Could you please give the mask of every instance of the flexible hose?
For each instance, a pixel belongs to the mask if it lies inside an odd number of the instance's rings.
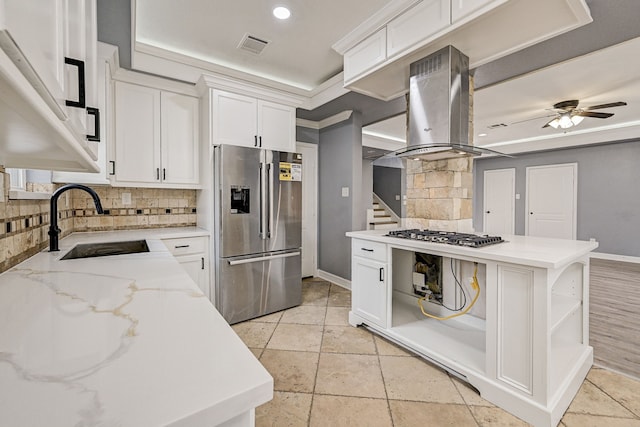
[[[463,311],[445,317],[441,317],[433,315],[425,311],[423,306],[422,301],[426,300],[426,296],[418,299],[418,304],[420,307],[422,314],[427,317],[442,321],[443,320],[448,320],[457,317],[461,316],[469,312],[469,311],[473,306],[476,302],[480,294],[480,287],[477,278],[477,274],[478,266],[475,262],[475,267],[472,281],[470,286],[477,292],[470,304]]]

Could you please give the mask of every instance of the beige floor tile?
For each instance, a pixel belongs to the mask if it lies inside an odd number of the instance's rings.
[[[379,355],[392,356],[406,356],[410,357],[415,355],[411,353],[383,338],[374,334],[374,338],[377,349]]]
[[[321,344],[323,331],[323,326],[315,325],[310,325],[288,324],[280,323],[277,326],[266,348],[273,349],[300,351],[306,351],[319,352]]]
[[[277,325],[272,323],[253,322],[249,321],[233,325],[233,329],[247,346],[251,348],[264,348],[267,344]]]
[[[459,427],[473,427],[478,426],[466,405],[400,401],[389,400],[389,403],[393,421],[395,426],[410,427],[448,427],[452,426]]]
[[[380,356],[380,363],[387,392],[389,399],[419,401],[439,403],[450,403],[465,404],[461,396],[446,373],[417,358],[412,358],[392,356]]]
[[[348,291],[334,292],[332,291],[329,295],[328,302],[328,306],[337,307],[351,307],[351,293]]]
[[[347,396],[381,398],[386,398],[385,391],[377,356],[367,355],[321,353],[319,362],[316,382],[315,393]]]
[[[259,359],[262,354],[264,349],[260,348],[250,348],[251,352],[253,353],[255,357]]]
[[[472,389],[470,385],[454,377],[450,377],[456,388],[461,395],[463,399],[467,405],[476,406],[485,406],[490,407],[494,406],[492,403],[482,398],[479,393]]]
[[[310,427],[341,427],[345,426],[354,427],[390,427],[393,425],[389,413],[386,400],[378,399],[336,396],[316,395],[314,397],[311,412]]]
[[[348,307],[327,307],[327,310],[325,320],[325,325],[349,326],[348,319],[350,308]]]
[[[321,280],[316,282],[312,281],[303,281],[302,286],[302,304],[305,305],[326,306],[327,304],[330,286],[328,282]]]
[[[260,317],[251,320],[252,322],[273,323],[277,323],[279,322],[281,317],[282,317],[283,311],[278,311],[280,312],[277,312]]]
[[[494,427],[498,426],[503,427],[523,427],[530,426],[529,424],[498,407],[491,407],[474,406],[469,407],[475,419],[481,427]]]
[[[321,307],[306,305],[302,305],[285,310],[280,321],[282,323],[305,324],[316,325],[323,325],[326,312],[326,307]]]
[[[256,408],[256,427],[304,427],[308,426],[309,415],[311,406],[312,398],[312,394],[278,392],[276,391],[273,399],[269,402]]]
[[[617,417],[624,418],[634,418],[633,414],[609,396],[594,385],[589,381],[585,381],[582,385],[576,396],[568,408],[567,412],[572,413],[586,414]]]
[[[590,381],[621,404],[627,409],[633,412],[635,415],[640,417],[640,381],[634,380],[613,372],[604,369],[596,368],[592,368],[587,377]]]
[[[313,393],[318,361],[319,353],[277,350],[265,349],[261,357],[260,361],[267,370],[274,378],[274,390],[279,391]]]
[[[336,353],[371,354],[376,354],[372,333],[362,328],[357,328],[350,326],[326,326],[324,331],[321,352]]]
[[[562,423],[567,427],[604,427],[602,426],[611,427],[640,427],[640,419],[631,419],[597,416],[582,414],[577,414],[567,413],[562,420]]]

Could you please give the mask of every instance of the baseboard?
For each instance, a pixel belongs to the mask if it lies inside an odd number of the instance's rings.
[[[613,254],[593,252],[590,254],[590,258],[594,258],[599,259],[616,261],[632,263],[640,264],[640,257]]]
[[[323,279],[349,290],[351,289],[351,281],[338,276],[319,269],[317,271],[317,276]]]

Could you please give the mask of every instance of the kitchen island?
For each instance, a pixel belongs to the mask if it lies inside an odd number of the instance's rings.
[[[98,426],[254,426],[254,408],[270,400],[273,394],[273,379],[234,332],[168,250],[160,239],[207,235],[204,231],[193,228],[177,228],[91,233],[74,233],[60,241],[60,252],[42,252],[0,275],[0,426]],[[76,243],[145,239],[150,252],[101,257],[60,260]]]
[[[483,397],[535,426],[557,426],[592,365],[593,351],[588,342],[589,253],[597,247],[597,243],[521,236],[503,236],[505,242],[479,248],[475,248],[389,237],[381,230],[347,232],[352,239],[352,307],[348,320],[352,326],[362,325],[433,362],[475,387]],[[418,298],[430,295],[422,304],[427,314],[448,320],[439,320],[423,315]],[[473,284],[475,277],[479,288],[478,298]],[[434,293],[432,289],[435,282],[442,288]],[[425,281],[433,284],[426,290]]]

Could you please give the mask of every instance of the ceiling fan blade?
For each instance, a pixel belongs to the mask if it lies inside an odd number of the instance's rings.
[[[546,114],[548,115],[540,116],[536,117],[522,120],[510,123],[510,125],[513,125],[522,123],[530,121],[542,119],[543,118],[554,117],[557,115],[555,114]]]
[[[576,113],[573,115],[578,116],[587,117],[605,119],[614,115],[613,113],[590,112],[587,111],[583,111]]]
[[[579,103],[579,100],[566,100],[568,101],[564,101],[554,104],[553,107],[555,109],[559,109],[563,110],[570,109],[568,110],[573,109],[577,107]]]
[[[555,118],[551,120],[546,123],[542,128],[550,127],[550,123],[554,121],[555,119]]]
[[[613,103],[603,104],[587,107],[582,110],[592,110],[608,108],[623,106],[625,106],[628,104],[625,102],[615,102]]]

